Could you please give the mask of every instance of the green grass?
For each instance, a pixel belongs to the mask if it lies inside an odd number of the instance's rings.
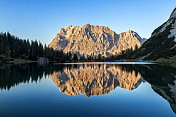
[[[24,59],[14,59],[10,57],[5,57],[4,55],[0,55],[0,63],[8,64],[8,63],[12,64],[10,63],[17,64],[21,64],[28,63],[35,62],[37,61],[33,61]]]
[[[162,58],[158,59],[155,61],[154,62],[161,64],[169,65],[175,67],[176,67],[176,55],[168,58]]]
[[[12,63],[17,64],[21,64],[34,62],[34,61],[23,59],[14,59],[14,61],[11,61]]]

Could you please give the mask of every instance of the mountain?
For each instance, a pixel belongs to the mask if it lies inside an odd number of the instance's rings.
[[[146,40],[147,42],[147,38],[143,38],[141,41],[141,44],[143,44]]]
[[[139,72],[145,81],[146,81],[151,84],[151,88],[158,94],[168,101],[174,113],[175,112],[176,114],[176,68],[174,67],[159,65],[153,65],[149,66],[140,66],[137,70],[136,68],[136,72]]]
[[[106,26],[96,26],[88,24],[85,25],[81,27],[71,25],[65,28],[61,28],[59,32],[49,45],[49,47],[54,49],[55,50],[61,50],[61,48],[64,52],[65,53],[71,52],[76,53],[80,55],[84,55],[86,58],[88,54],[89,55],[98,56],[100,53],[101,55],[102,56],[109,56],[113,54],[114,55],[119,53],[123,50],[126,50],[127,48],[131,48],[135,49],[136,44],[139,48],[140,47],[144,40],[135,32],[130,30],[129,31],[118,34],[117,34],[109,28]]]
[[[168,20],[163,24],[153,31],[153,32],[150,38],[145,42],[144,43],[136,54],[134,58],[140,58],[141,56],[141,59],[155,60],[161,58],[165,58],[176,55],[176,7],[171,14]]]
[[[105,65],[96,64],[98,65],[92,65],[87,64],[83,65],[79,65],[74,68],[68,68],[70,67],[65,68],[62,72],[54,72],[54,73],[50,75],[50,77],[56,85],[60,91],[60,92],[65,93],[68,95],[77,95],[82,94],[87,97],[95,95],[109,94],[108,93],[113,90],[118,86],[122,88],[124,88],[130,91],[138,87],[143,80],[140,73],[136,73],[135,71],[129,72],[125,70],[122,70],[121,66],[115,65],[109,65],[103,64]]]

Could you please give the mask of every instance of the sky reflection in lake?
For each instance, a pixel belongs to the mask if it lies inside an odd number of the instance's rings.
[[[33,64],[26,64],[24,65],[2,65],[0,68],[1,77],[0,75],[0,114],[2,116],[155,116],[163,116],[164,117],[175,116],[176,108],[176,69],[168,66],[161,66],[154,64],[142,64],[138,65],[130,64],[93,64],[53,65],[41,66]]]

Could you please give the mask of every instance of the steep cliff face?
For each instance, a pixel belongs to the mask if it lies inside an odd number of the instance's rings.
[[[71,25],[65,28],[61,28],[59,32],[56,36],[52,41],[49,46],[50,47],[56,50],[60,50],[62,49],[65,53],[72,52],[77,53],[81,55],[86,55],[84,56],[91,55],[97,56],[100,54],[103,56],[108,56],[112,54],[114,55],[119,53],[123,50],[125,50],[128,48],[135,48],[136,44],[139,48],[140,47],[144,40],[135,32],[130,30],[119,35],[117,34],[109,28],[105,26],[96,26],[88,24],[85,25],[81,27]]]
[[[75,68],[77,69],[71,68],[73,69],[65,68],[63,72],[56,72],[51,75],[50,76],[50,77],[62,93],[66,93],[68,95],[75,95],[82,94],[87,97],[95,95],[107,94],[118,86],[122,88],[124,88],[130,91],[138,87],[141,82],[143,81],[140,74],[135,74],[135,72],[128,72],[124,70],[123,70],[118,66],[95,65],[94,65],[84,65],[86,66],[82,66]]]
[[[156,59],[164,57],[168,57],[171,56],[176,55],[176,7],[171,14],[168,20],[163,24],[153,31],[151,38],[150,38],[144,43],[140,49],[140,50],[136,55],[136,57],[142,57],[142,59],[147,59],[151,60],[152,59]]]

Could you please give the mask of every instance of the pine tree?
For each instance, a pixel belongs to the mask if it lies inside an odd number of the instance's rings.
[[[78,59],[77,54],[74,54],[73,59],[74,61],[78,61]]]

